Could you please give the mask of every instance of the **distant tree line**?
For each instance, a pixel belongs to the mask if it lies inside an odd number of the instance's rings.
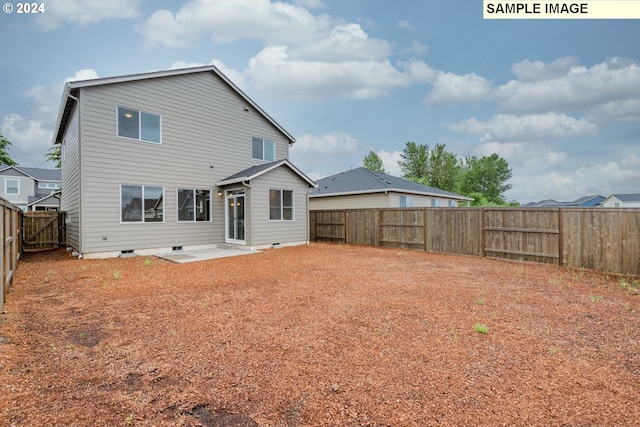
[[[464,195],[474,199],[471,206],[504,205],[513,205],[518,203],[505,201],[504,193],[513,187],[508,182],[512,177],[512,172],[506,160],[495,153],[488,156],[479,157],[475,156],[467,156],[460,158],[446,148],[445,144],[437,144],[432,149],[426,144],[418,144],[410,140],[405,145],[398,162],[404,178],[429,186]],[[363,159],[363,166],[374,171],[385,172],[382,160],[375,152],[371,151]]]

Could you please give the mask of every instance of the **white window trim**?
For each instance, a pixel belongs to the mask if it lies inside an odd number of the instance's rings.
[[[163,136],[162,127],[163,129],[163,122],[162,115],[157,113],[124,106],[122,105],[116,105],[116,137],[122,139],[133,141],[143,142],[153,144],[162,144]],[[119,135],[119,117],[118,110],[121,108],[139,112],[138,113],[138,128],[139,138],[132,138],[124,136]],[[160,135],[160,142],[152,141],[141,139],[142,134],[141,123],[141,114],[143,113],[157,116],[159,117]]]
[[[276,189],[272,188],[269,189],[268,198],[271,191],[279,191],[281,195],[280,200],[281,201],[280,206],[280,215],[281,219],[271,219],[270,216],[271,207],[269,198],[268,203],[268,214],[269,222],[296,222],[295,195],[295,190],[283,189]],[[284,219],[284,201],[283,192],[285,191],[290,191],[292,194],[292,219],[288,220]]]
[[[164,224],[166,216],[165,203],[165,199],[166,189],[164,186],[154,185],[130,184],[120,184],[119,190],[119,196],[120,200],[119,203],[120,207],[119,212],[119,218],[120,224],[127,225],[156,224]],[[137,187],[142,187],[142,200],[143,205],[142,220],[140,221],[122,221],[122,186]],[[144,221],[144,187],[155,187],[162,188],[162,194],[163,198],[162,203],[162,210],[163,214],[162,221]]]
[[[180,187],[176,189],[176,222],[181,224],[202,223],[211,223],[213,220],[213,197],[214,193],[212,189],[202,188],[188,188]],[[194,210],[194,220],[179,220],[179,209],[178,202],[179,198],[178,195],[181,190],[183,191],[188,190],[193,192]],[[195,218],[195,190],[209,191],[209,219],[205,221],[197,221]]]
[[[47,182],[38,182],[38,188],[43,189],[60,189],[61,187],[59,183]]]
[[[5,195],[10,195],[14,196],[16,195],[20,195],[20,181],[19,179],[11,178],[6,178],[5,181]],[[9,186],[8,187],[8,182],[11,181],[15,181],[17,184],[17,193],[10,193],[7,191]]]

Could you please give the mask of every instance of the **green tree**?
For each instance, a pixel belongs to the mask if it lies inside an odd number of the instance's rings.
[[[455,191],[456,183],[461,170],[460,160],[453,152],[446,150],[445,144],[437,144],[430,152],[428,165],[430,166],[427,175],[428,185],[447,191],[451,192]]]
[[[512,172],[506,160],[495,153],[488,156],[478,158],[475,156],[466,156],[458,181],[457,188],[460,193],[471,196],[474,193],[480,193],[485,196],[488,202],[501,205],[505,204],[504,193],[513,187],[507,181],[512,178]]]
[[[5,138],[0,130],[0,164],[12,166],[19,164],[13,160],[8,153],[8,147],[12,145],[12,144],[9,140]]]
[[[428,179],[429,161],[429,147],[425,144],[417,144],[412,141],[407,142],[403,151],[400,155],[401,159],[397,162],[403,173],[402,177],[419,182],[422,182]]]
[[[385,173],[383,162],[380,156],[376,153],[370,150],[368,154],[364,156],[363,163],[363,167],[373,171],[378,172]]]
[[[49,149],[45,157],[46,160],[55,162],[55,168],[61,169],[61,144],[53,144]]]

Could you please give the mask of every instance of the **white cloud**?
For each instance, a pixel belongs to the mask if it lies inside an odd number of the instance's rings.
[[[322,135],[318,135],[304,134],[296,138],[297,141],[292,150],[305,155],[312,154],[328,154],[332,155],[341,154],[353,154],[362,150],[357,139],[348,134],[341,132],[333,132]]]
[[[583,119],[577,119],[564,114],[550,113],[520,116],[500,114],[493,117],[490,121],[482,122],[474,118],[446,126],[452,130],[481,136],[483,141],[495,140],[509,142],[538,140],[583,136],[597,134],[597,126]]]
[[[365,149],[355,137],[343,132],[332,132],[320,135],[304,134],[296,138],[297,141],[290,150],[290,157],[293,163],[302,169],[309,176],[313,179],[317,179],[360,166],[365,154]]]
[[[99,77],[97,71],[93,69],[82,69],[73,74],[75,75],[64,80],[66,81],[64,82],[77,81],[95,79]]]
[[[0,126],[4,135],[12,144],[9,148],[9,153],[12,159],[22,165],[31,167],[46,166],[44,156],[51,145],[52,132],[51,128],[46,129],[41,121],[27,119],[17,114],[7,114],[4,118]],[[42,153],[42,157],[39,164],[33,164],[34,153]]]
[[[380,60],[388,57],[391,53],[391,48],[389,43],[380,39],[371,39],[359,24],[352,23],[335,26],[327,36],[315,41],[302,45],[294,44],[294,48],[289,49],[291,57],[300,60],[320,60],[324,62],[363,61]]]
[[[570,56],[559,58],[548,64],[541,61],[531,61],[527,60],[517,63],[512,66],[512,71],[517,77],[519,81],[526,82],[530,82],[542,80],[546,80],[563,77],[574,67],[579,65],[579,62],[577,58]]]
[[[401,152],[399,151],[388,152],[384,150],[381,150],[377,152],[383,162],[384,168],[387,174],[400,177],[403,174],[397,162],[401,159]]]
[[[507,160],[510,165],[538,170],[545,169],[549,166],[557,166],[566,162],[569,159],[566,153],[553,150],[543,143],[537,142],[527,142],[505,143],[493,141],[485,143],[479,146],[475,151],[479,156],[487,156],[496,153]]]
[[[544,64],[534,67],[532,63],[516,65],[517,75],[525,80],[513,80],[496,88],[493,92],[493,98],[503,110],[519,112],[536,112],[569,110],[582,111],[612,102],[640,99],[640,66],[637,62],[622,58],[611,58],[590,68],[572,64],[573,60],[565,59],[560,65],[545,67]],[[563,75],[556,77],[563,70]]]
[[[45,3],[45,13],[36,15],[36,26],[43,30],[51,30],[56,29],[66,24],[82,25],[97,24],[104,20],[111,19],[133,19],[140,16],[139,7],[141,0],[112,0],[106,1],[84,0],[47,0]]]
[[[335,63],[316,61],[301,61],[290,58],[286,46],[273,46],[264,49],[249,61],[249,67],[245,74],[250,82],[259,90],[280,96],[288,96],[300,99],[309,98],[338,98],[369,99],[385,96],[393,89],[406,86],[425,77],[421,75],[426,69],[414,62],[403,64],[404,70],[400,71],[387,60],[375,61],[347,61]]]
[[[484,101],[487,99],[491,91],[491,85],[489,81],[475,74],[458,75],[446,72],[438,72],[434,80],[431,81],[433,88],[432,92],[428,94],[424,102],[429,105],[448,105]]]
[[[618,161],[612,161],[583,166],[577,170],[576,175],[580,181],[598,183],[601,187],[601,191],[605,196],[611,193],[637,193],[640,180],[640,156],[632,154]]]
[[[427,53],[428,49],[428,47],[420,42],[416,40],[413,40],[409,48],[406,49],[402,52],[412,54],[417,56],[421,56]]]
[[[413,30],[414,28],[410,22],[406,20],[401,20],[397,22],[397,26],[400,28],[409,30]]]
[[[145,38],[145,46],[150,47],[162,46],[169,47],[188,47],[207,34],[215,43],[225,43],[241,39],[252,39],[261,40],[268,44],[277,44],[288,43],[293,40],[302,45],[311,41],[317,41],[330,30],[332,21],[327,15],[314,16],[303,6],[280,2],[273,3],[268,0],[195,0],[187,3],[179,11],[159,10],[155,12],[142,24],[136,28]]]
[[[53,167],[52,163],[47,163],[44,157],[51,145],[55,123],[57,116],[65,82],[89,79],[98,77],[97,71],[90,69],[82,69],[75,72],[73,76],[66,78],[63,82],[46,86],[42,85],[35,86],[24,92],[24,96],[31,99],[30,116],[15,113],[5,114],[0,125],[4,135],[13,143],[9,151],[13,159],[24,166],[39,167]]]
[[[640,122],[640,97],[635,99],[619,100],[608,102],[597,106],[587,111],[586,117],[589,121],[601,123],[622,122]]]
[[[326,6],[322,0],[295,0],[295,3],[307,8],[322,8]]]

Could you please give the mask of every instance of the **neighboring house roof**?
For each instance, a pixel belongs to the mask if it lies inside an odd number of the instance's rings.
[[[228,177],[216,183],[217,186],[224,186],[249,181],[272,170],[282,166],[286,166],[308,183],[311,187],[315,187],[315,182],[308,177],[292,164],[287,159],[281,160],[251,167]]]
[[[50,194],[42,196],[43,195],[33,196],[29,196],[27,206],[31,206],[41,204],[45,202],[45,200],[50,199],[54,202],[55,205],[59,205],[60,201],[61,190],[54,191]]]
[[[122,83],[158,78],[205,72],[212,73],[221,79],[232,89],[274,126],[287,137],[290,143],[296,143],[295,138],[280,125],[227,77],[213,65],[206,66],[153,72],[87,80],[67,82],[65,86],[56,124],[54,135],[54,143],[61,143],[66,128],[74,105],[78,98],[79,89],[88,87]]]
[[[585,196],[575,200],[571,202],[569,202],[569,206],[592,207],[600,205],[605,199],[605,197],[600,195],[594,195],[592,196]]]
[[[552,199],[548,199],[537,202],[531,202],[522,206],[527,207],[592,207],[599,206],[605,199],[605,197],[598,195],[592,195],[590,196],[584,196],[575,200],[571,201],[556,201]]]
[[[0,167],[0,173],[8,169],[13,169],[37,181],[61,182],[61,169],[51,169],[37,168],[17,166],[8,166],[4,165]]]
[[[531,202],[527,204],[524,205],[524,207],[554,207],[563,206],[562,202],[559,202],[552,199],[548,199],[537,202]]]
[[[419,184],[409,180],[370,170],[364,167],[360,167],[321,179],[317,181],[317,187],[310,192],[310,197],[323,197],[392,191],[397,192],[441,197],[469,201],[474,199],[454,193],[448,192],[440,189]]]
[[[612,198],[610,197],[615,197],[619,200],[623,202],[640,202],[640,194],[635,193],[637,194],[614,194],[610,195],[607,199]]]

